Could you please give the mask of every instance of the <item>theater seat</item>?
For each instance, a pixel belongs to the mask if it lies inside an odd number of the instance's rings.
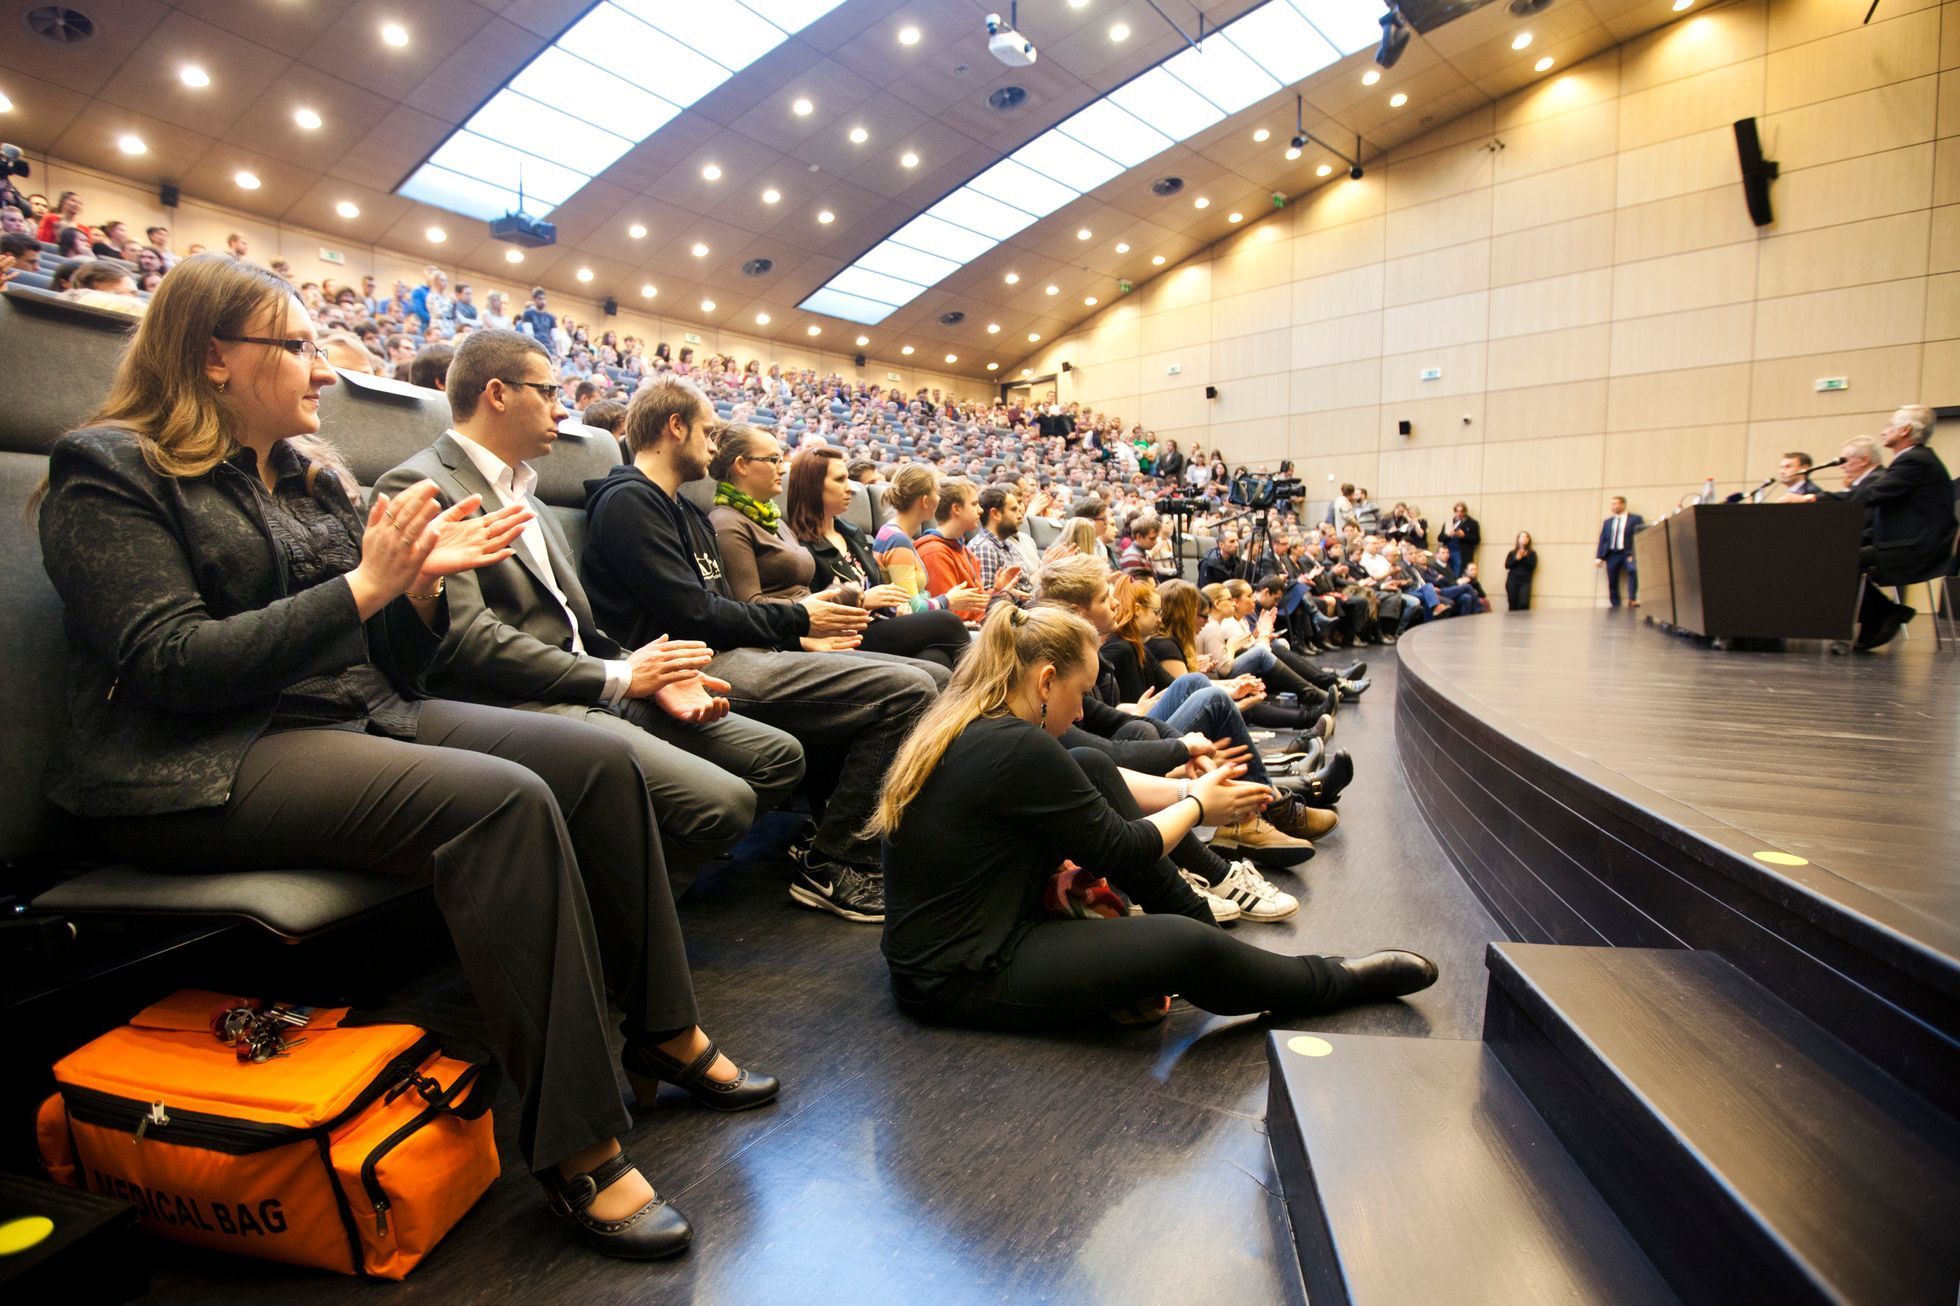
[[[32,909],[66,915],[151,916],[241,919],[294,942],[403,900],[419,892],[419,886],[398,876],[375,872],[283,871],[163,874],[113,864],[80,874],[42,893],[32,901]]]

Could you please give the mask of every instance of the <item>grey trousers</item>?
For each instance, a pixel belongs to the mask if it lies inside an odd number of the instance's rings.
[[[874,809],[886,772],[901,743],[936,695],[939,683],[926,666],[910,659],[863,653],[811,653],[742,648],[717,654],[706,673],[729,683],[732,711],[790,732],[804,747],[814,776],[835,776],[834,786],[826,796],[814,846],[821,855],[873,866],[879,861],[878,847],[858,834]]]
[[[775,808],[803,780],[804,754],[801,745],[787,732],[734,713],[705,727],[675,721],[650,700],[628,700],[623,714],[595,705],[524,703],[516,706],[581,720],[619,735],[633,751],[644,777],[666,856],[669,879],[678,895],[706,861],[734,847],[745,836],[757,817]]]
[[[97,821],[93,827],[117,856],[218,870],[282,868],[375,869],[432,878],[434,893],[498,1056],[520,1095],[519,1144],[534,1172],[631,1128],[611,1066],[606,995],[610,984],[624,1012],[627,1035],[688,1028],[698,1023],[691,978],[645,784],[632,750],[618,734],[556,716],[441,700],[424,701],[414,742],[334,729],[295,730],[263,735],[247,752],[223,808]]]

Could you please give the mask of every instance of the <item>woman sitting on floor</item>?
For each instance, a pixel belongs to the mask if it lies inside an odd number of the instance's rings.
[[[1240,942],[1210,923],[1205,909],[1164,856],[1196,824],[1225,824],[1254,814],[1270,795],[1228,767],[1183,782],[1124,772],[1099,751],[1064,749],[1057,739],[1077,718],[1098,677],[1097,632],[1077,615],[1050,606],[1027,611],[1002,605],[987,619],[976,647],[895,758],[871,831],[882,837],[888,908],[882,944],[899,1007],[926,1019],[1013,1030],[1084,1024],[1173,993],[1212,1013],[1297,1015],[1411,994],[1435,983],[1437,967],[1416,953],[1386,950],[1351,960],[1274,952]],[[1050,918],[1041,908],[1050,878],[1071,861],[1129,893],[1149,914],[1105,919]],[[946,856],[947,831],[958,831],[960,856]]]

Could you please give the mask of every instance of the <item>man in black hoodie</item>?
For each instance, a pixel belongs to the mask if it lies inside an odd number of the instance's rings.
[[[796,602],[741,603],[729,595],[713,528],[704,512],[679,494],[681,486],[705,474],[709,458],[708,432],[716,417],[706,398],[684,378],[665,375],[641,387],[629,406],[623,430],[633,461],[587,484],[588,534],[582,558],[587,591],[599,624],[636,648],[661,635],[705,642],[717,653],[705,673],[728,683],[733,710],[796,735],[811,757],[810,773],[836,776],[811,841],[792,846],[792,901],[854,921],[880,923],[885,915],[878,846],[861,835],[896,750],[936,695],[936,682],[923,668],[854,653],[869,614],[831,601],[831,591]]]

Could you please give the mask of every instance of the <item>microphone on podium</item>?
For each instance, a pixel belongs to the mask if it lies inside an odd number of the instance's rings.
[[[1780,473],[1768,478],[1745,493],[1730,494],[1725,501],[1729,503],[1754,500],[1756,496],[1780,479]],[[1816,472],[1843,465],[1846,460],[1841,456],[1826,462],[1813,465],[1805,470],[1806,477]]]

